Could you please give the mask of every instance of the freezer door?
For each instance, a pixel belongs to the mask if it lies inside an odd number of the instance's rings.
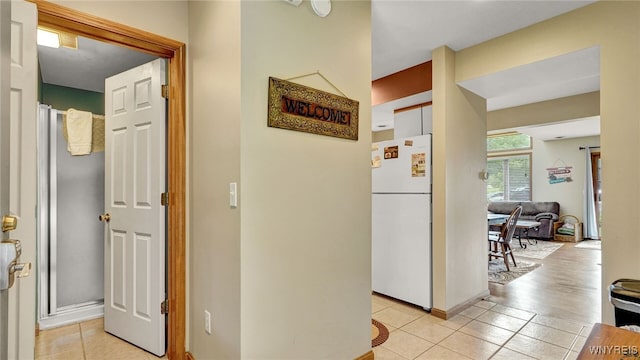
[[[372,167],[372,193],[431,193],[431,135],[421,136],[375,143],[372,152],[372,162],[380,165]]]
[[[374,291],[421,306],[426,309],[431,309],[431,222],[430,212],[431,194],[372,194],[372,286]]]

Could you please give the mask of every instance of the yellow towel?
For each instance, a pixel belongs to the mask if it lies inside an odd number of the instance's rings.
[[[67,119],[67,127],[68,143],[67,150],[73,155],[86,155],[91,152],[92,142],[92,124],[93,118],[92,113],[89,112],[76,110],[72,108],[67,111],[66,121]]]
[[[105,119],[104,115],[97,115],[93,114],[92,135],[92,147],[91,151],[92,153],[105,151]],[[63,117],[63,136],[66,142],[67,140],[68,142],[67,125],[66,113]]]

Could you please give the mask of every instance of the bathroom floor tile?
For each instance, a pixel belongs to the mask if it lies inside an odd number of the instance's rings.
[[[35,359],[40,360],[104,360],[108,359],[155,360],[160,358],[131,344],[105,332],[102,317],[80,323],[52,329],[42,330],[36,338]],[[165,354],[161,359],[167,359]]]

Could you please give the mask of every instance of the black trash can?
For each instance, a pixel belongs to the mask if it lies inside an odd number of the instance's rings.
[[[640,280],[628,279],[618,279],[611,284],[609,290],[609,296],[610,302],[614,305],[615,315],[615,325],[618,327],[628,325],[636,325],[640,326]]]

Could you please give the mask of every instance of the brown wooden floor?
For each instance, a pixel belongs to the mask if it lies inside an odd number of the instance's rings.
[[[566,243],[560,248],[543,260],[533,259],[534,262],[543,263],[541,267],[505,285],[489,283],[489,288],[491,296],[488,300],[508,306],[552,317],[590,323],[600,322],[601,316],[601,250],[575,248],[573,243]]]

